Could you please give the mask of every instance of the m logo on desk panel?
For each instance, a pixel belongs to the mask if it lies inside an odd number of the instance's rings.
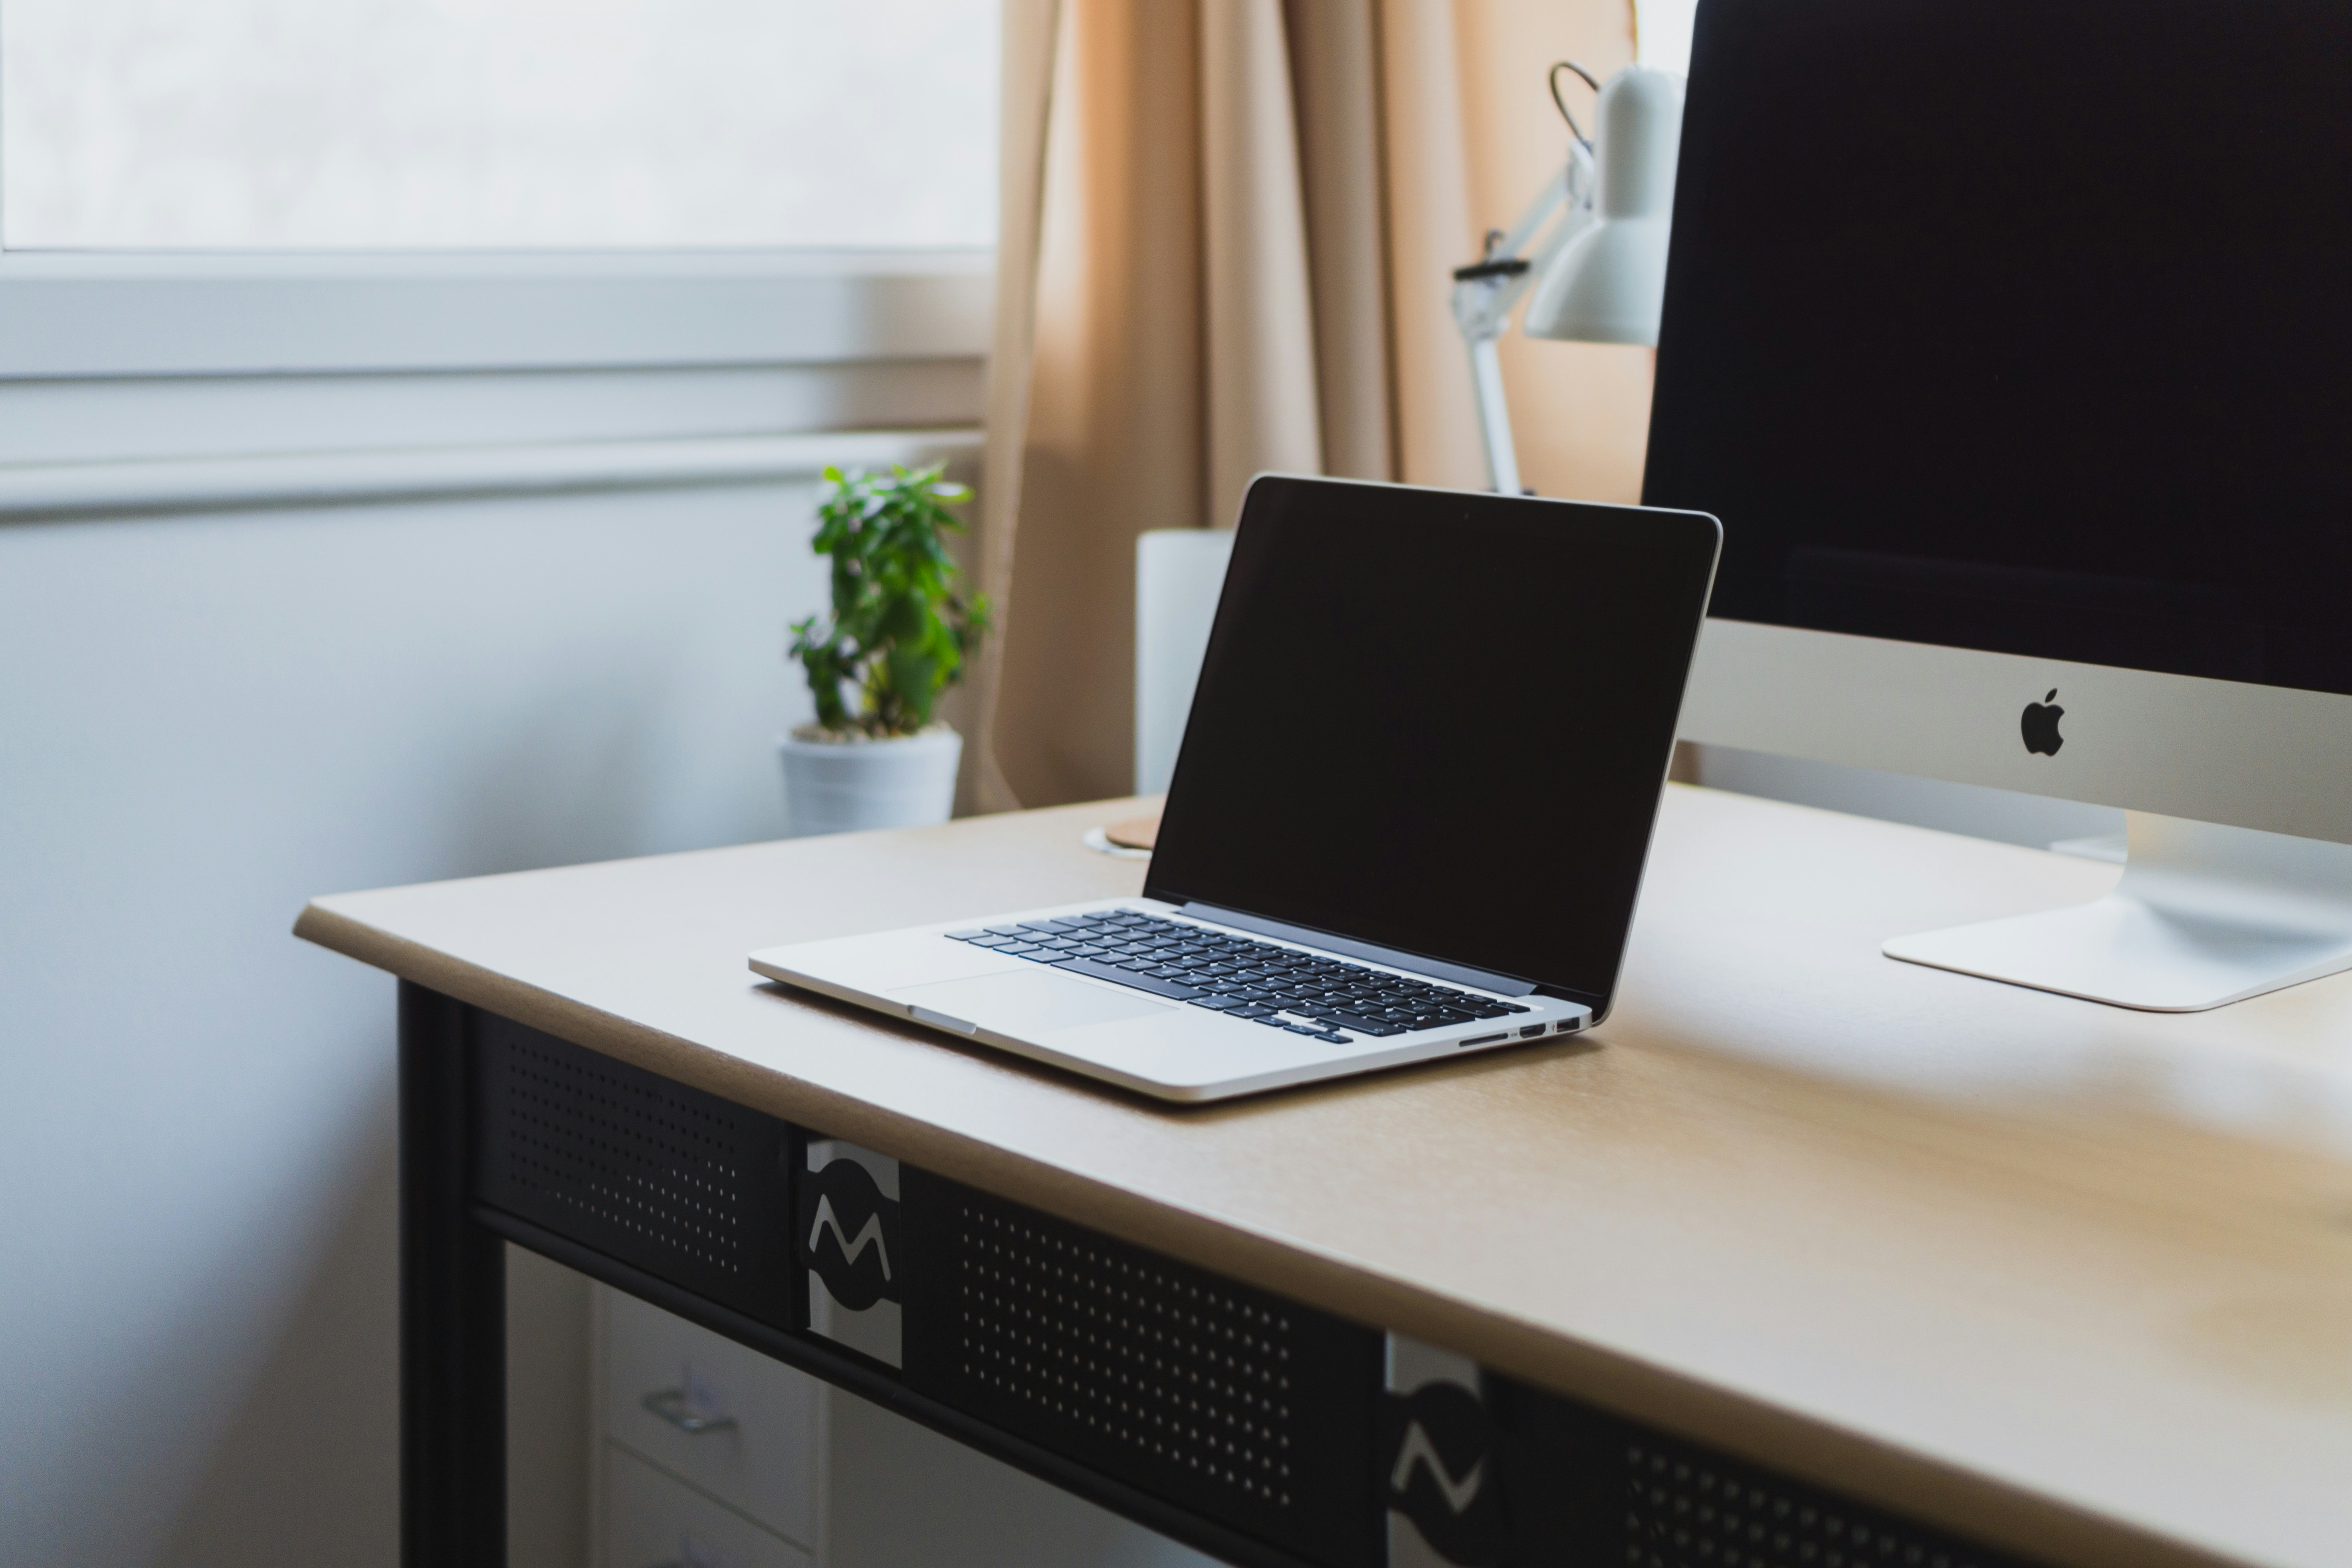
[[[894,1368],[903,1366],[899,1169],[898,1161],[837,1140],[812,1137],[807,1145],[798,1207],[800,1252],[807,1271],[807,1330]]]
[[[1480,1371],[1473,1361],[1393,1333],[1387,1341],[1385,1393],[1381,1404],[1379,1452],[1382,1457],[1389,1568],[1494,1568],[1506,1561],[1507,1530],[1494,1429],[1482,1397]]]

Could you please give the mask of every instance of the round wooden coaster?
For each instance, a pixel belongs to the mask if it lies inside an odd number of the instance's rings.
[[[1148,851],[1153,849],[1160,820],[1158,816],[1126,820],[1108,825],[1103,830],[1106,838],[1112,844],[1122,847]]]

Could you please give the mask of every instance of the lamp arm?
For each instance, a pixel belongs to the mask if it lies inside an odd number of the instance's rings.
[[[1466,338],[1499,336],[1507,327],[1509,313],[1538,275],[1533,259],[1521,254],[1530,239],[1569,199],[1567,174],[1546,182],[1517,224],[1507,233],[1490,234],[1485,252],[1478,260],[1454,270],[1453,303],[1457,322]]]
[[[1490,253],[1508,257],[1518,257],[1549,220],[1571,197],[1570,184],[1575,174],[1572,162],[1562,173],[1544,184],[1513,227],[1490,247]]]
[[[1470,356],[1490,486],[1500,493],[1517,495],[1521,489],[1496,342],[1508,327],[1510,313],[1558,251],[1591,224],[1594,167],[1591,146],[1580,139],[1572,142],[1570,159],[1560,174],[1545,183],[1512,229],[1491,237],[1481,260],[1454,270],[1452,300],[1454,314]],[[1533,242],[1534,255],[1521,255]]]

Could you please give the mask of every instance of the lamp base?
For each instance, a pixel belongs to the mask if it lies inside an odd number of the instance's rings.
[[[2135,813],[2128,815],[2128,855],[2123,878],[2112,892],[2088,904],[1894,939],[1881,949],[1888,957],[2120,1006],[2164,1012],[2199,1012],[2352,968],[2352,847]]]

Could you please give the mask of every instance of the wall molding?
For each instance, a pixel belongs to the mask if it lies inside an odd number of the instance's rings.
[[[343,506],[474,497],[758,484],[814,478],[828,464],[864,466],[976,459],[983,441],[979,429],[964,428],[393,449],[208,458],[0,466],[0,522]]]

